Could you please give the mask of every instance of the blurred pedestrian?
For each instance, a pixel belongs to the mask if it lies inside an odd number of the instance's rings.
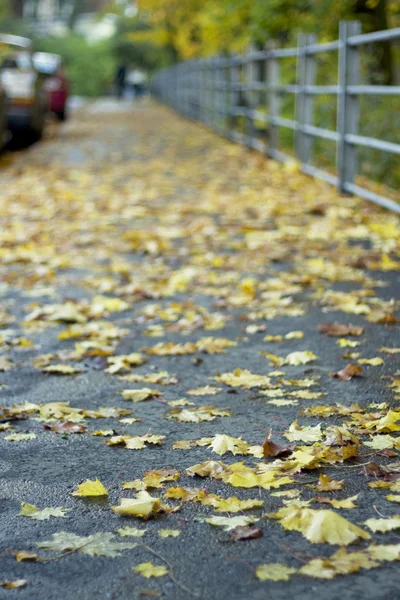
[[[120,65],[118,68],[116,75],[116,87],[117,97],[121,100],[124,96],[126,84],[126,76],[127,70],[125,65]]]

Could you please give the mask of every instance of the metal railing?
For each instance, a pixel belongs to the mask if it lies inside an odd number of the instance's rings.
[[[340,192],[357,195],[400,214],[400,203],[355,183],[358,170],[358,148],[363,147],[400,155],[400,144],[365,136],[359,134],[359,97],[364,96],[400,96],[400,85],[360,85],[360,46],[374,43],[400,39],[400,28],[362,35],[359,21],[342,21],[339,27],[339,39],[329,43],[317,44],[315,35],[300,35],[297,48],[277,49],[270,43],[261,51],[251,47],[244,54],[214,57],[209,59],[185,61],[160,72],[155,76],[152,87],[154,95],[188,118],[199,121],[232,140],[246,145],[281,161],[293,158],[279,149],[279,128],[291,129],[294,134],[294,153],[301,166],[302,171],[337,186]],[[320,95],[337,96],[336,129],[328,129],[314,125],[314,110],[315,98]],[[313,142],[317,138],[336,143],[336,174],[313,166]],[[337,85],[317,85],[317,55],[338,52]],[[296,64],[296,84],[282,84],[280,74],[281,60],[292,57]],[[295,98],[294,120],[281,116],[281,102],[283,94],[292,94]],[[257,122],[266,126],[268,141],[261,140],[256,127]],[[260,110],[260,105],[266,107],[267,111]],[[240,121],[242,130],[237,129]]]

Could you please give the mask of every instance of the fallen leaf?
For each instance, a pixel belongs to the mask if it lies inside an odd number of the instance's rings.
[[[75,534],[61,531],[53,534],[52,540],[35,543],[40,548],[60,553],[77,551],[92,556],[101,556],[112,557],[119,556],[122,550],[135,548],[138,545],[134,543],[128,543],[114,542],[114,533],[102,532],[87,536],[79,536]]]
[[[125,498],[120,499],[120,505],[116,506],[111,506],[111,509],[116,513],[123,516],[133,516],[147,520],[153,517],[160,512],[164,512],[168,511],[168,507],[157,498],[153,497],[146,491],[139,491],[137,494],[135,499]]]
[[[53,517],[57,518],[66,516],[66,512],[68,512],[72,509],[64,509],[61,507],[57,507],[53,508],[49,507],[41,510],[35,506],[31,504],[25,502],[21,502],[21,511],[17,516],[22,516],[42,521],[43,520],[47,520]]]
[[[172,538],[178,537],[181,533],[181,531],[180,530],[168,529],[159,529],[157,533],[161,538],[165,538],[174,537]]]
[[[107,488],[97,479],[95,480],[87,480],[82,483],[78,485],[78,487],[76,491],[72,493],[72,495],[86,497],[103,496],[108,494]]]
[[[146,563],[142,563],[133,568],[135,572],[139,573],[141,575],[146,578],[159,577],[163,576],[168,574],[168,569],[164,566],[155,566],[150,561]]]
[[[251,525],[259,520],[258,518],[249,516],[225,517],[215,516],[211,516],[213,517],[203,519],[204,521],[214,526],[219,526],[223,527],[225,531],[230,531],[234,529],[238,526],[243,526]]]
[[[336,377],[341,380],[348,381],[350,380],[354,377],[359,377],[362,372],[362,368],[360,366],[350,363],[348,365],[341,370],[340,371],[331,373],[331,376]]]
[[[257,527],[245,526],[237,526],[230,531],[230,536],[233,541],[242,541],[262,537],[263,533],[261,529]]]
[[[142,537],[145,535],[146,529],[140,529],[127,526],[126,527],[118,529],[117,528],[117,532],[120,536],[125,537]]]
[[[16,579],[18,580],[1,581],[0,579],[0,586],[4,589],[15,589],[22,588],[26,587],[27,583],[27,580],[21,579]]]
[[[271,580],[272,581],[288,581],[291,575],[297,572],[297,569],[289,567],[285,565],[276,563],[272,563],[268,564],[262,564],[256,567],[256,574],[257,578],[261,581]]]
[[[337,323],[329,323],[327,324],[318,326],[318,331],[327,335],[332,336],[342,337],[347,335],[358,336],[362,335],[364,328],[362,327],[356,327],[350,324],[348,325]]]
[[[280,523],[285,529],[299,531],[312,543],[320,543],[339,544],[344,546],[352,543],[358,539],[369,539],[370,535],[366,532],[349,521],[345,519],[331,510],[315,510],[296,506],[295,503],[283,508],[269,517],[278,519]]]
[[[394,530],[400,528],[400,516],[397,515],[390,518],[371,518],[365,521],[365,525],[374,533],[379,532],[385,532]]]

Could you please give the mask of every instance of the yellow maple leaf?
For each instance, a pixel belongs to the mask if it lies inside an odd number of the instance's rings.
[[[157,533],[161,538],[165,538],[174,537],[172,538],[178,537],[181,533],[181,531],[180,530],[168,529],[159,529]]]
[[[279,520],[280,523],[285,529],[299,531],[312,543],[323,543],[347,545],[358,539],[369,539],[370,535],[366,532],[352,523],[331,510],[315,510],[298,506],[292,504],[281,509],[276,513],[270,516]]]
[[[250,445],[244,441],[240,438],[236,438],[223,434],[215,435],[211,444],[212,451],[221,456],[229,452],[230,452],[234,455],[238,454],[245,455],[249,453]]]
[[[146,529],[140,529],[127,526],[126,527],[118,529],[117,528],[117,532],[120,536],[125,537],[143,537],[146,531]]]
[[[222,517],[219,516],[213,516],[209,518],[205,518],[204,521],[214,526],[222,526],[225,531],[229,531],[239,526],[245,526],[250,525],[258,521],[259,519],[255,517],[251,516]]]
[[[322,436],[321,425],[319,424],[315,426],[306,426],[302,427],[298,425],[297,421],[294,421],[290,426],[287,432],[284,433],[284,436],[293,442],[296,441],[301,441],[305,443],[310,442],[315,442],[321,440]]]
[[[270,378],[265,376],[252,373],[249,371],[238,368],[231,373],[229,372],[220,374],[214,378],[217,382],[224,383],[232,387],[242,387],[246,389],[250,389],[254,387],[270,387],[271,385]]]
[[[161,394],[158,390],[154,390],[149,388],[144,388],[136,390],[123,390],[122,395],[124,399],[129,400],[135,403],[144,401],[161,395]]]
[[[150,561],[146,563],[142,563],[133,568],[135,572],[139,573],[141,575],[146,578],[156,577],[160,577],[168,574],[168,569],[164,566],[155,566]]]
[[[152,497],[147,491],[139,491],[137,494],[135,499],[125,498],[120,499],[120,505],[116,506],[111,506],[111,509],[116,513],[125,516],[133,516],[145,519],[148,519],[155,516],[158,512],[167,510],[169,508],[159,500],[159,498]]]
[[[293,352],[287,355],[284,360],[284,364],[295,366],[306,364],[313,361],[317,360],[317,356],[313,352],[309,351],[305,351],[301,352]]]
[[[400,516],[398,515],[389,518],[371,518],[365,521],[365,525],[372,531],[375,533],[378,532],[385,532],[400,528]]]
[[[103,485],[99,479],[95,480],[87,480],[80,484],[79,483],[77,490],[71,495],[77,496],[90,497],[97,496],[101,496],[108,495],[108,489]]]
[[[384,360],[380,357],[376,357],[368,359],[366,358],[360,359],[359,358],[357,362],[360,364],[364,365],[377,366],[384,364]]]
[[[262,564],[256,567],[256,574],[257,578],[261,581],[271,580],[272,581],[288,581],[291,575],[297,572],[297,569],[289,567],[285,565],[277,563],[272,563],[268,564]]]

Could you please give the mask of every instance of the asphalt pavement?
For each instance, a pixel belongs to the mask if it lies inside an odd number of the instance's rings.
[[[259,564],[280,563],[297,569],[314,557],[330,556],[340,546],[310,543],[298,532],[285,530],[276,520],[266,517],[283,506],[283,498],[272,493],[301,487],[301,501],[313,500],[320,472],[345,482],[343,490],[328,497],[341,499],[357,495],[357,508],[337,512],[361,527],[367,518],[397,515],[396,503],[386,500],[386,490],[369,487],[365,464],[398,465],[398,452],[376,454],[363,444],[354,459],[312,470],[298,470],[293,484],[276,489],[232,487],[215,478],[189,478],[184,469],[206,460],[253,465],[272,460],[229,454],[218,456],[207,445],[173,450],[174,442],[226,434],[260,446],[271,430],[274,443],[288,444],[283,434],[295,420],[303,425],[343,425],[343,416],[313,418],[299,414],[307,406],[396,405],[392,383],[399,369],[399,354],[379,350],[400,347],[395,298],[399,299],[398,218],[361,200],[337,196],[332,188],[300,174],[294,164],[286,167],[230,143],[146,100],[142,104],[120,107],[110,100],[81,108],[65,126],[51,128],[44,141],[22,152],[4,155],[0,163],[1,282],[0,351],[8,365],[0,375],[0,407],[67,402],[88,412],[105,406],[130,410],[140,421],[129,424],[116,417],[86,418],[87,433],[54,433],[29,408],[25,419],[1,418],[14,428],[0,433],[0,581],[26,580],[25,588],[0,590],[0,598],[28,600],[117,600],[149,598],[223,600],[305,599],[322,597],[326,600],[393,599],[399,596],[400,576],[396,561],[328,580],[295,575],[287,581],[260,581],[254,572]],[[197,502],[185,502],[179,510],[147,520],[119,516],[110,509],[123,497],[134,498],[135,490],[123,490],[120,482],[140,479],[151,469],[178,470],[180,478],[148,492],[159,498],[169,486],[200,486],[207,494],[264,500],[262,509],[225,514]],[[39,551],[37,545],[63,530],[83,537],[127,526],[147,529],[142,538],[116,536],[115,541],[139,543],[115,557]],[[202,520],[215,514],[221,516],[254,515],[263,537],[234,542],[229,533]],[[198,422],[182,422],[169,417],[173,401],[184,398],[195,404],[227,409],[232,415]],[[261,388],[228,387],[214,378],[238,368],[267,376],[272,372],[270,389],[285,391],[263,396]],[[105,444],[109,437],[89,435],[96,430],[112,430],[117,435],[142,436],[149,432],[166,437],[163,443],[136,450]],[[334,322],[365,328],[360,337],[342,336],[361,345],[341,348],[336,338],[319,332],[317,326]],[[70,509],[65,517],[40,521],[18,515],[22,503]],[[362,376],[345,381],[331,375],[361,358],[383,357],[383,364],[362,366]],[[98,478],[109,490],[108,497],[82,498],[71,495],[81,482]],[[314,400],[296,398],[291,392],[305,388],[282,387],[281,381],[312,378],[317,384],[308,390],[325,394]],[[178,381],[170,385],[123,381],[120,376],[166,371]],[[110,336],[81,333],[63,340],[65,330],[102,321],[116,329]],[[110,357],[127,355],[139,351],[147,361],[137,367],[127,365],[115,374],[107,372]],[[184,344],[200,342],[195,351],[185,354],[151,354],[145,349],[165,342]],[[166,566],[173,575],[146,579],[132,569],[143,561]],[[317,359],[304,365],[280,365],[265,352],[284,358],[292,352],[312,352]],[[398,532],[374,533],[370,541],[348,547],[354,551],[372,544],[400,544]],[[158,389],[160,396],[135,404],[120,395],[126,389]],[[231,340],[234,344],[218,354],[199,349],[203,338]],[[51,318],[51,307],[70,302],[83,317]],[[43,371],[47,366],[61,363],[74,366],[79,372],[61,376]],[[189,390],[209,385],[221,388],[216,395],[187,395]],[[39,552],[40,561],[15,561],[14,551]],[[8,434],[35,433],[32,439],[8,441]],[[180,530],[179,537],[160,538],[160,529]],[[125,305],[107,307],[103,298],[117,298]],[[85,348],[78,357],[76,343],[97,342]],[[284,337],[292,331],[302,331],[303,337]],[[333,507],[313,502],[312,509]],[[283,338],[265,342],[266,335]],[[345,352],[360,354],[346,359]]]

